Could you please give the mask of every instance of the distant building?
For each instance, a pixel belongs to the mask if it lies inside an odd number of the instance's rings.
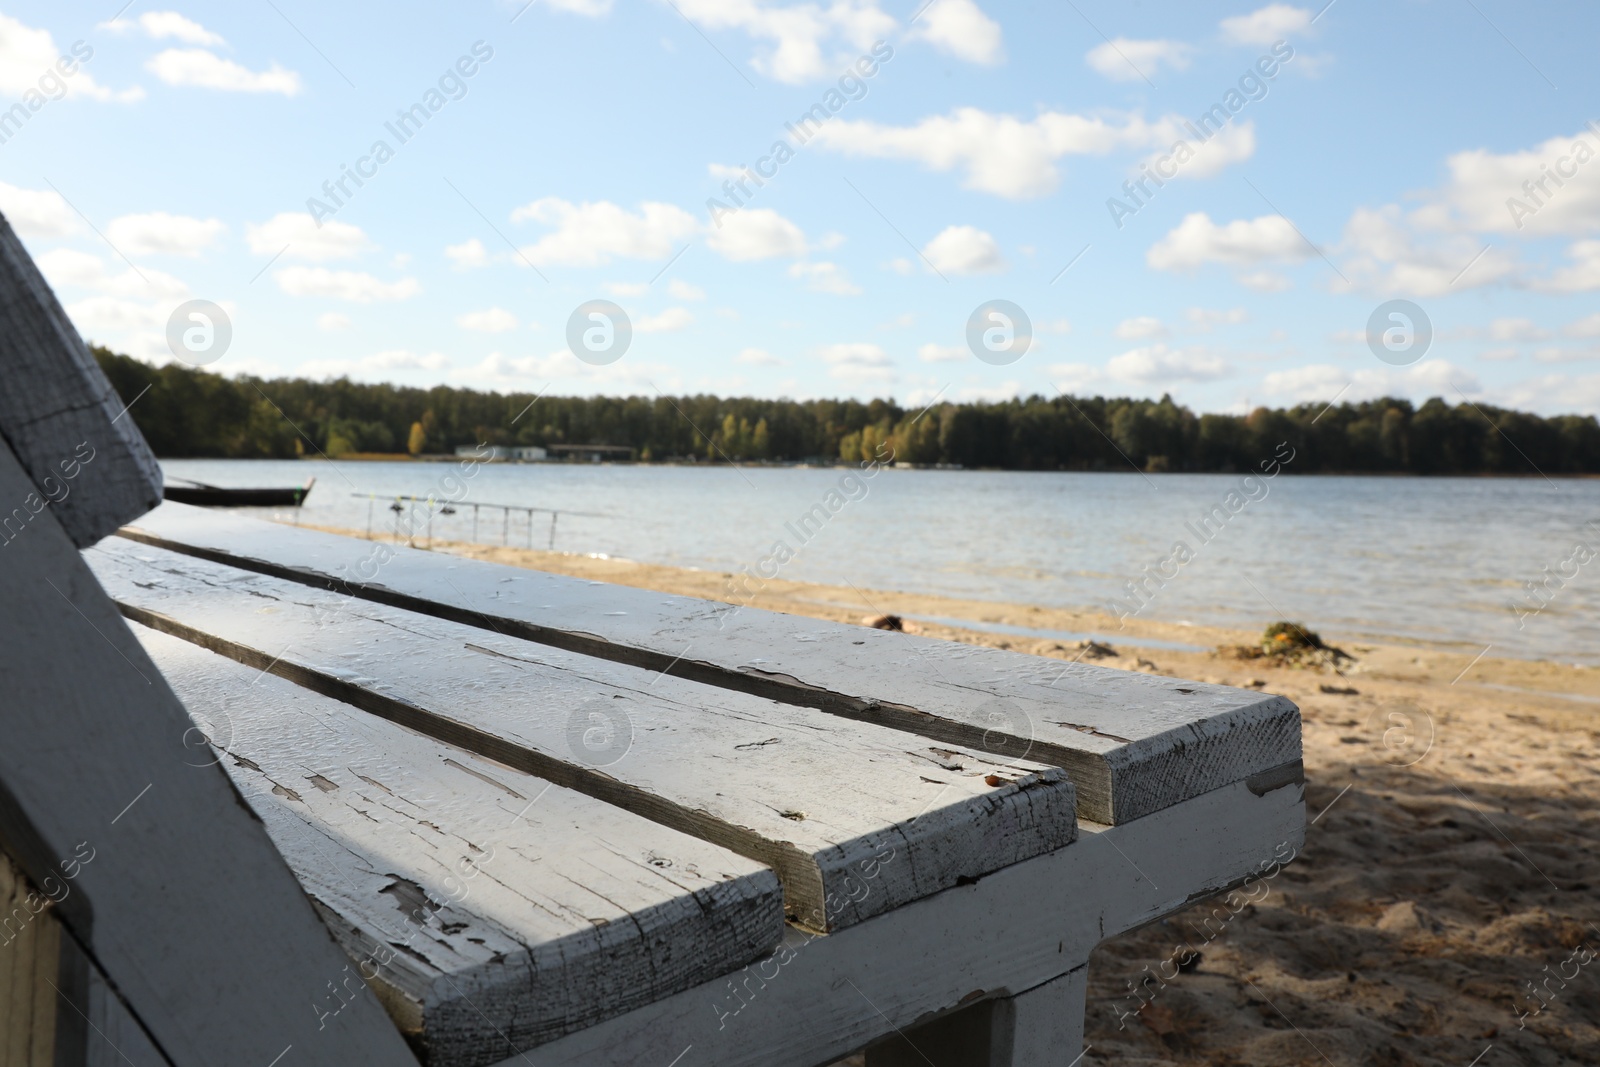
[[[596,445],[563,445],[549,445],[549,453],[556,458],[569,458],[593,462],[608,461],[620,461],[633,462],[636,457],[636,450],[630,446]]]
[[[455,456],[463,458],[476,459],[482,461],[544,461],[550,457],[545,447],[534,446],[464,445],[456,447]]]

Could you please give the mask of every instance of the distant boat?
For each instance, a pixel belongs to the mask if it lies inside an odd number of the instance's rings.
[[[314,476],[303,486],[288,488],[234,488],[220,487],[187,479],[169,479],[189,484],[176,486],[166,483],[163,492],[164,499],[192,505],[212,507],[276,507],[285,506],[300,507],[316,481]]]

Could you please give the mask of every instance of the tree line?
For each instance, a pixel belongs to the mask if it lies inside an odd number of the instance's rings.
[[[1541,416],[1483,405],[1387,398],[1332,406],[1259,407],[1247,415],[1197,414],[1170,399],[1031,397],[991,403],[941,403],[922,411],[889,401],[757,399],[708,396],[555,397],[330,380],[229,378],[175,364],[158,367],[96,346],[94,353],[125,403],[158,457],[286,458],[380,453],[421,455],[453,452],[458,446],[584,444],[632,445],[642,461],[862,461],[887,452],[902,463],[1030,470],[1119,470],[1221,472],[1252,470],[1286,440],[1298,451],[1295,472],[1466,474],[1600,473],[1600,425],[1593,416]]]

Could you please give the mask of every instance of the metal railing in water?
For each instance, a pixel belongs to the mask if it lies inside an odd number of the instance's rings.
[[[448,500],[433,496],[423,497],[401,494],[356,493],[353,497],[367,499],[369,504],[367,534],[370,540],[373,535],[374,507],[377,500],[389,500],[388,510],[395,514],[394,538],[397,543],[401,536],[401,515],[411,510],[413,517],[404,533],[408,544],[413,544],[416,532],[415,512],[418,502],[427,505],[424,535],[428,544],[432,542],[432,525],[434,514],[455,515],[463,508],[472,507],[472,542],[479,543],[480,508],[499,509],[502,513],[502,545],[509,545],[510,516],[512,512],[527,513],[528,548],[533,548],[533,516],[536,512],[550,514],[548,549],[554,550],[559,515],[602,518],[617,518],[609,514],[465,500]],[[409,508],[400,502],[409,502]]]

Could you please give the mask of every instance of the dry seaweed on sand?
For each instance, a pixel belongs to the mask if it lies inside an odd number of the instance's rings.
[[[1355,662],[1354,658],[1342,649],[1326,644],[1317,633],[1296,622],[1278,621],[1267,626],[1258,645],[1223,645],[1217,649],[1217,655],[1240,660],[1268,660],[1271,666],[1301,669],[1330,669],[1338,673],[1347,665]]]

